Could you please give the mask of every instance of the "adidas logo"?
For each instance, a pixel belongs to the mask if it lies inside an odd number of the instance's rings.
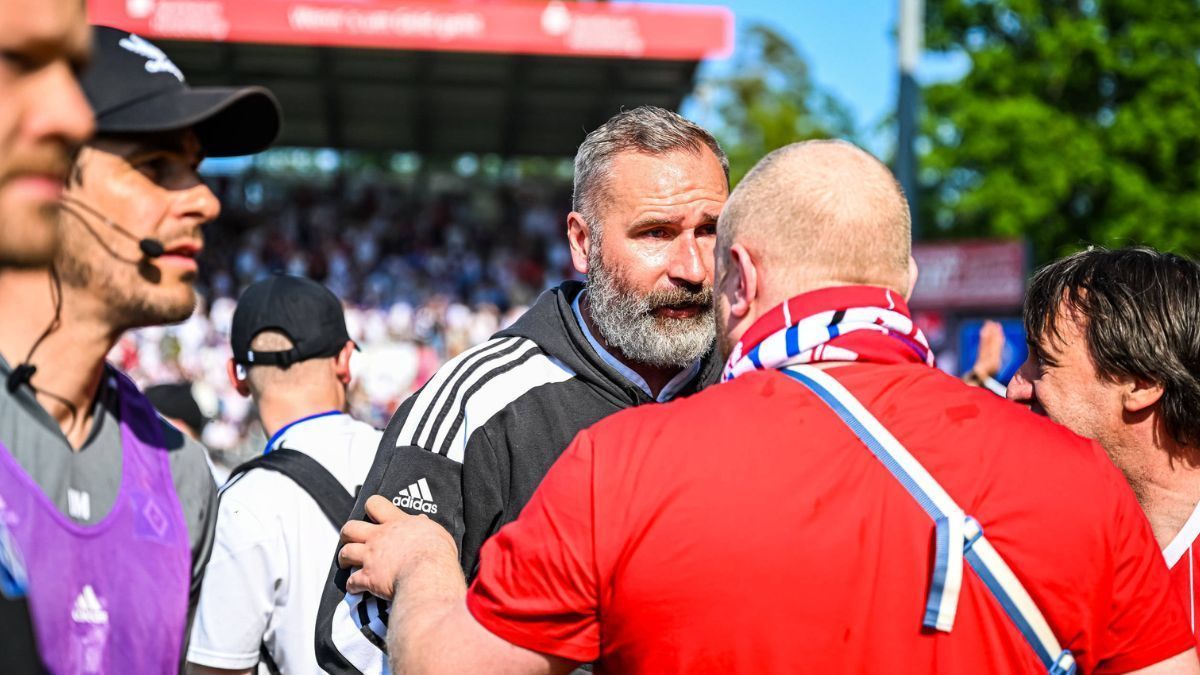
[[[102,607],[91,585],[85,585],[75,601],[71,614],[71,618],[78,623],[105,625],[109,622],[108,612]]]
[[[426,478],[422,478],[401,491],[392,501],[396,506],[423,512],[429,514],[436,514],[438,506],[434,503]]]

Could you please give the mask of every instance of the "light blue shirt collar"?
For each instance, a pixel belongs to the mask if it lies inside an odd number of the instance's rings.
[[[649,386],[643,377],[616,358],[595,339],[581,313],[580,303],[586,289],[578,294],[572,303],[573,313],[584,335],[598,356],[627,380],[645,392],[649,397],[657,402],[666,402],[675,397],[701,370],[702,362],[698,359],[671,379],[662,389],[657,397],[653,395]]]

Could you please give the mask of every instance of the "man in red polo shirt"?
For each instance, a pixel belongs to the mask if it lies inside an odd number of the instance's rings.
[[[394,668],[403,672],[563,673],[578,662],[596,661],[604,673],[717,672],[1061,673],[1082,672],[1200,673],[1188,627],[1151,532],[1125,482],[1095,443],[935,370],[926,341],[911,320],[904,300],[914,281],[907,203],[891,175],[880,162],[846,142],[809,142],[778,150],[759,163],[732,194],[720,221],[716,268],[727,382],[666,406],[621,412],[582,432],[546,477],[520,517],[485,544],[479,576],[468,592],[457,569],[453,541],[426,519],[403,515],[380,498],[367,506],[377,524],[349,523],[340,562],[364,568],[350,577],[349,585],[394,599],[389,638]]]

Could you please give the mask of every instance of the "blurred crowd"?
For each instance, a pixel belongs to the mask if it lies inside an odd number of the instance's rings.
[[[220,466],[227,469],[260,452],[265,440],[248,400],[234,392],[227,375],[230,324],[238,293],[250,283],[276,271],[302,275],[321,281],[345,301],[348,330],[360,349],[352,361],[355,377],[350,395],[353,415],[382,428],[401,401],[418,388],[446,361],[513,322],[542,290],[574,275],[563,229],[570,201],[569,187],[546,189],[544,180],[535,187],[456,183],[442,189],[410,188],[382,181],[293,186],[238,177],[219,177],[210,181],[225,205],[221,218],[209,225],[201,267],[200,302],[191,318],[179,325],[154,327],[126,333],[109,358],[143,386],[169,382],[191,382],[193,395],[208,421],[200,437]]]

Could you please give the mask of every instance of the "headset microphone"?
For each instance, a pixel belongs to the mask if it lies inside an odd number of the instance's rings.
[[[102,221],[123,236],[138,243],[138,247],[144,257],[151,259],[160,257],[165,254],[165,245],[157,239],[151,238],[139,238],[134,235],[87,203],[79,199],[67,196],[62,196],[63,206],[78,206]],[[85,219],[79,218],[81,222],[90,229],[92,228]]]
[[[148,238],[143,238],[138,241],[139,249],[146,258],[157,258],[165,254],[165,248],[162,242],[156,239]]]

